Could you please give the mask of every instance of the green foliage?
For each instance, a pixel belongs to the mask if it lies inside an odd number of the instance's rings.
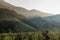
[[[59,36],[60,34],[56,34],[56,33],[47,33],[46,35],[44,31],[44,34],[42,34],[42,32],[29,32],[27,33],[27,32],[22,32],[22,33],[9,33],[9,34],[8,33],[5,33],[5,34],[0,34],[0,40],[60,40],[60,36]],[[49,38],[48,39],[46,38],[47,35],[48,34],[48,36]],[[44,34],[45,34],[45,35]]]

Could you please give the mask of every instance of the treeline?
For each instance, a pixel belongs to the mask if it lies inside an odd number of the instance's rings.
[[[60,40],[60,35],[59,37],[60,34],[52,33],[53,32],[50,33],[47,31],[43,32],[31,32],[25,33],[27,32],[15,33],[10,33],[0,34],[0,40]]]

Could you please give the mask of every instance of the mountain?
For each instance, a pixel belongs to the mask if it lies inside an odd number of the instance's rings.
[[[55,27],[55,30],[58,30],[59,32],[60,26],[60,14],[57,14],[57,15],[46,17],[42,18],[48,22],[50,22],[50,23],[55,25],[54,29]],[[53,27],[52,28],[53,30]]]
[[[0,0],[0,8],[2,8],[1,10],[4,9],[5,10],[4,8],[15,11],[14,14],[13,13],[11,14],[11,11],[10,12],[8,10],[4,12],[4,14],[1,14],[2,16],[1,16],[2,17],[1,20],[11,20],[8,22],[6,22],[12,24],[16,25],[16,21],[18,25],[17,26],[19,28],[19,30],[21,30],[21,31],[25,31],[25,32],[29,30],[29,31],[36,31],[36,30],[39,30],[40,31],[40,30],[53,30],[53,31],[59,31],[59,28],[60,26],[59,25],[56,25],[56,23],[54,22],[51,23],[50,21],[44,20],[47,19],[48,17],[50,17],[50,16],[55,16],[52,14],[45,13],[34,9],[31,10],[28,10],[22,7],[17,7],[8,3],[3,0]],[[1,22],[2,26],[4,23],[6,23],[5,21]],[[15,22],[12,23],[12,21],[14,21],[15,20]],[[15,12],[17,13],[15,14]],[[13,18],[14,20],[12,20]],[[0,12],[3,13],[3,12]],[[10,13],[8,14],[8,13]],[[49,18],[50,19],[50,18]],[[11,21],[12,20],[12,21]],[[16,20],[17,20],[17,21]],[[10,22],[11,22],[11,23]],[[3,24],[2,24],[3,23]],[[14,23],[15,23],[15,24]],[[16,26],[15,27],[16,27]],[[20,28],[19,28],[20,27]]]
[[[46,13],[39,11],[35,9],[30,10],[31,13],[33,14],[33,13],[37,15],[37,16],[44,17],[53,16],[53,14]]]
[[[32,26],[33,27],[38,30],[40,31],[44,30],[43,31],[45,30],[57,32],[59,31],[60,33],[60,25],[56,25],[58,24],[55,22],[50,22],[46,20],[39,17],[34,17],[36,18],[29,18],[28,20],[24,20],[25,23]]]
[[[16,32],[26,32],[30,31],[28,32],[37,31],[36,29],[32,27],[21,21],[23,17],[24,18],[25,17],[18,14],[14,11],[9,9],[4,8],[0,8],[0,33],[8,32],[6,33],[13,32],[11,33]]]
[[[8,9],[4,8],[0,8],[0,19],[6,17],[18,18],[18,19],[22,20],[26,17],[24,16],[20,14],[20,15],[15,12],[15,11]]]
[[[0,8],[5,8],[10,9],[15,11],[19,14],[23,15],[28,18],[30,17],[34,17],[38,16],[43,17],[52,16],[54,14],[50,14],[42,12],[41,12],[37,10],[31,9],[33,10],[28,10],[24,8],[20,7],[17,7],[8,3],[3,0],[0,0]]]
[[[44,18],[47,20],[51,22],[53,22],[54,21],[59,23],[60,21],[60,14],[57,14],[57,15],[46,17]]]
[[[58,25],[60,25],[60,14],[58,14],[56,15],[43,18],[44,19],[48,21],[49,22],[54,23]]]

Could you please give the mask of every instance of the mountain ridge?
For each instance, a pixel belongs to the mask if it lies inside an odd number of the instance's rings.
[[[47,17],[47,16],[52,16],[53,14],[47,14],[48,13],[40,12],[40,11],[36,10],[35,11],[38,11],[38,13],[36,14],[35,12],[32,11],[31,13],[30,10],[27,10],[28,9],[22,8],[22,7],[17,7],[4,1],[0,1],[0,8],[7,8],[16,11],[19,14],[26,16],[28,19],[30,17],[40,16],[40,17]],[[32,9],[33,10],[33,9]],[[35,13],[35,14],[34,14]],[[42,13],[43,13],[43,14]],[[44,15],[43,15],[44,14]],[[46,15],[45,15],[46,14]]]

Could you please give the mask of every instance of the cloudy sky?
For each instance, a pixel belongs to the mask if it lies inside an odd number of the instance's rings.
[[[60,0],[4,0],[10,3],[11,4],[15,5],[16,6],[23,7],[30,10],[32,9],[36,9],[41,11],[44,12],[56,14],[60,14]]]

